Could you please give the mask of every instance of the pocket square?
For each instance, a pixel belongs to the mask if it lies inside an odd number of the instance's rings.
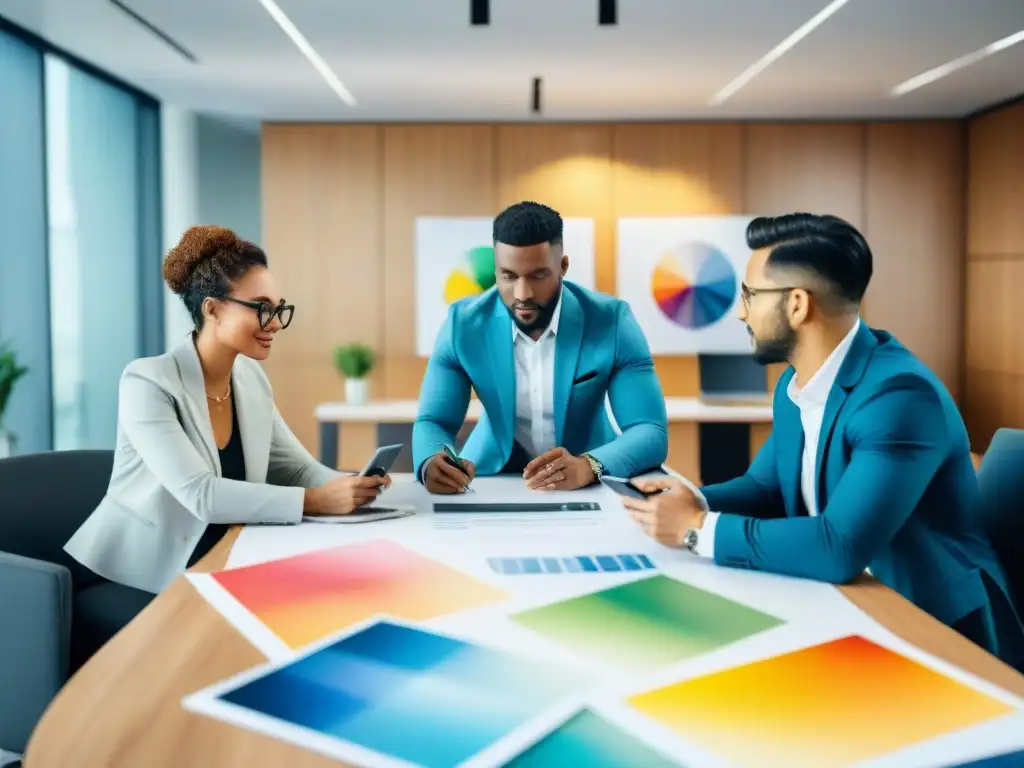
[[[597,375],[597,371],[591,371],[581,376],[573,381],[573,386],[587,381],[596,377]]]

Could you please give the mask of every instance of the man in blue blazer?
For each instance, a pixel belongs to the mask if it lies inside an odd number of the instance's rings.
[[[664,399],[644,335],[626,303],[563,280],[570,262],[563,250],[561,216],[550,208],[531,201],[513,204],[494,219],[493,230],[496,285],[481,295],[454,302],[438,336],[421,388],[418,416],[413,428],[414,471],[432,493],[456,493],[467,487],[475,474],[522,473],[531,489],[574,490],[594,482],[603,472],[628,477],[662,465],[667,455],[667,419]],[[472,389],[485,410],[456,461],[446,455],[465,419]],[[606,393],[621,434],[616,433],[605,412]]]
[[[859,319],[859,306],[872,273],[872,254],[857,229],[836,217],[796,214],[753,220],[746,235],[753,252],[748,265],[740,315],[753,338],[755,358],[764,363],[789,362],[775,389],[773,431],[744,476],[696,492],[677,480],[637,482],[645,491],[664,491],[645,501],[625,501],[646,533],[671,546],[683,546],[722,565],[760,570],[843,584],[866,572],[1013,665],[1024,662],[1024,631],[1010,599],[1006,579],[977,515],[978,491],[966,429],[953,399],[935,375],[889,333],[871,329]]]

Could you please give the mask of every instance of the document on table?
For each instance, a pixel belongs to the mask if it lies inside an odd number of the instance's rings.
[[[399,537],[408,536],[455,535],[505,536],[513,534],[533,537],[551,535],[553,529],[560,529],[573,536],[579,535],[571,531],[605,531],[609,522],[632,526],[617,495],[603,486],[597,485],[575,491],[549,492],[530,490],[520,476],[478,477],[473,482],[474,491],[455,495],[429,494],[423,485],[410,479],[399,479],[367,509],[367,516],[378,507],[413,509],[416,514],[394,519],[371,520],[369,525],[351,525],[341,517],[331,519],[339,525],[326,525],[328,521],[306,522],[299,526],[245,526],[232,548],[226,567],[233,568],[376,536]],[[461,512],[434,514],[434,503],[454,504],[533,503],[539,502],[562,504],[584,502],[598,505],[600,510],[523,513]]]
[[[665,766],[668,757],[689,768],[785,766],[789,768],[947,766],[1024,748],[1024,701],[909,644],[856,608],[831,585],[736,568],[724,568],[649,540],[609,505],[609,524],[591,530],[544,536],[451,534],[434,530],[429,512],[376,525],[259,527],[278,540],[278,559],[302,537],[306,555],[247,569],[188,576],[199,592],[271,661],[185,698],[185,708],[349,762],[379,765],[527,765],[596,763],[606,754],[626,755],[621,764]],[[313,678],[321,684],[315,702],[306,693]],[[400,712],[404,728],[395,730],[395,712]]]

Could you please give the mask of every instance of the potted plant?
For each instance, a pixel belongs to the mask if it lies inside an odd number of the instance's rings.
[[[15,440],[15,436],[3,427],[3,417],[11,393],[16,382],[27,373],[27,368],[18,364],[16,352],[6,344],[0,344],[0,458],[4,458],[12,454]]]
[[[375,360],[374,350],[369,346],[359,343],[354,343],[336,347],[334,351],[334,360],[337,370],[345,376],[345,401],[354,404],[365,404],[368,399],[368,383],[366,378],[373,368]]]

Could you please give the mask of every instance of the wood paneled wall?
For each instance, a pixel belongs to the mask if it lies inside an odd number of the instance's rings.
[[[968,128],[968,162],[965,357],[963,409],[975,451],[984,452],[997,427],[1024,428],[1024,331],[1021,307],[1024,296],[1024,101],[1018,104],[971,119]]]
[[[964,255],[963,189],[964,147],[959,122],[876,123],[723,123],[350,125],[267,124],[263,129],[265,243],[281,290],[298,306],[296,321],[267,364],[282,412],[307,447],[317,448],[313,409],[318,402],[341,398],[342,384],[331,364],[331,348],[341,342],[359,340],[376,346],[381,360],[370,385],[376,398],[416,398],[426,363],[414,353],[414,217],[421,215],[493,215],[507,204],[530,197],[552,205],[564,215],[595,218],[597,287],[609,293],[615,290],[615,220],[621,216],[744,212],[770,214],[804,210],[841,215],[863,230],[874,250],[876,275],[864,307],[867,321],[893,331],[937,371],[955,395],[960,392],[961,290]],[[700,388],[696,357],[659,357],[655,362],[666,396],[695,396]],[[670,463],[697,476],[695,426],[674,425],[671,433]],[[342,465],[362,463],[372,432],[347,426],[342,435]]]

